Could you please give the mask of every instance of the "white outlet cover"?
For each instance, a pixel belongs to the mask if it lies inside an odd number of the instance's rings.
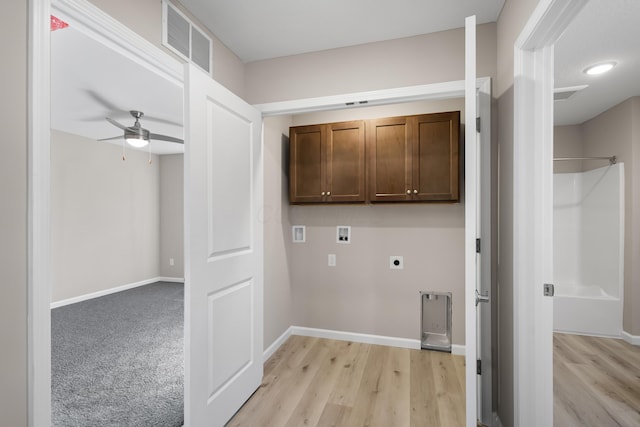
[[[306,229],[304,225],[293,225],[292,228],[292,242],[295,243],[305,243],[306,241]]]
[[[333,267],[337,266],[336,265],[336,255],[334,254],[328,254],[328,266]]]
[[[403,269],[404,265],[403,256],[390,256],[389,267],[391,269]]]

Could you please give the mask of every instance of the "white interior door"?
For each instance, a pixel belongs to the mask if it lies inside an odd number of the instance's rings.
[[[479,280],[478,257],[476,250],[476,239],[480,237],[478,233],[478,209],[477,202],[479,197],[478,178],[478,158],[476,124],[476,16],[466,17],[465,24],[465,322],[466,376],[466,427],[477,427],[477,400],[479,396],[478,383],[476,371],[477,349],[477,338],[476,291]]]
[[[260,385],[263,372],[262,354],[263,348],[263,235],[259,212],[262,206],[262,118],[259,112],[192,65],[187,65],[185,72],[185,248],[185,426],[223,426]]]

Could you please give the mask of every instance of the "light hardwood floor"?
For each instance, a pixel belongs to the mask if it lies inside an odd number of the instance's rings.
[[[618,339],[601,338],[555,333],[554,338],[554,425],[558,427],[577,427],[640,426],[640,349]]]
[[[291,336],[266,363],[262,385],[226,426],[347,426],[351,427],[366,426],[402,427],[407,426],[465,426],[465,374],[464,357],[440,352],[407,349],[299,336]]]

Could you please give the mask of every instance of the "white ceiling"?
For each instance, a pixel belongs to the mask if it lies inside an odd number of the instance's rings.
[[[555,46],[555,88],[589,85],[586,89],[579,92],[567,100],[554,103],[555,125],[581,124],[632,96],[640,95],[640,0],[590,0],[585,7],[573,21]],[[598,76],[589,76],[582,71],[591,65],[612,60],[618,64],[611,72]]]
[[[128,110],[138,110],[145,113],[140,124],[152,133],[163,134],[179,138],[183,138],[182,89],[138,64],[126,58],[70,26],[51,33],[51,128],[93,139],[100,139],[123,135],[123,131],[106,121],[104,117],[109,117],[126,126],[132,126],[134,121]],[[168,154],[184,152],[184,145],[152,140],[148,148],[154,154]],[[124,139],[110,142],[121,145]]]
[[[184,4],[212,28],[212,32],[245,61],[261,59],[426,33],[462,26],[466,15],[477,13],[479,22],[495,21],[504,0],[398,0],[391,2],[380,0],[329,0],[313,3],[302,0],[182,0]],[[140,123],[151,132],[182,138],[182,89],[72,28],[52,32],[52,128],[96,139],[118,136],[121,131],[103,119],[108,116],[127,126],[134,124],[128,110],[141,110],[146,114]],[[579,124],[631,96],[640,95],[640,0],[591,0],[556,45],[556,88],[589,84],[588,88],[566,101],[555,103],[555,124]],[[613,59],[619,64],[611,73],[597,77],[588,76],[581,72],[589,64]],[[150,151],[159,154],[183,152],[183,145],[153,140]]]
[[[273,58],[418,35],[463,27],[465,17],[476,14],[477,23],[495,22],[504,4],[504,0],[354,0],[327,0],[319,1],[297,0],[179,0],[189,10],[244,62]]]

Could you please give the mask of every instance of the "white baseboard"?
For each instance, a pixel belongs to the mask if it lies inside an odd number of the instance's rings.
[[[108,289],[87,294],[50,303],[50,308],[52,309],[83,301],[115,293],[161,281],[170,282],[181,283],[185,282],[183,278],[157,277]]]
[[[381,345],[413,349],[421,349],[421,340],[365,334],[339,331],[304,327],[291,326],[291,335],[297,335],[331,339]],[[461,345],[452,345],[452,354],[460,355],[464,355],[466,349]]]
[[[635,346],[640,346],[640,336],[636,335],[632,335],[624,331],[621,332],[622,339],[623,339],[630,344],[634,345]]]
[[[292,334],[292,327],[289,327],[286,331],[271,344],[268,348],[264,350],[263,357],[263,362],[266,362],[280,347]]]

